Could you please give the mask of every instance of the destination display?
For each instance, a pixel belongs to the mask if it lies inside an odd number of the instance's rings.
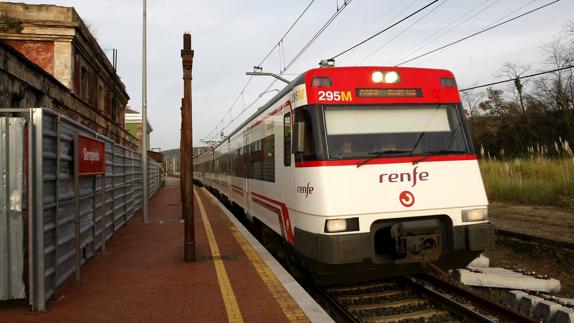
[[[422,90],[419,88],[407,88],[409,89],[401,88],[361,88],[356,90],[357,97],[366,98],[374,98],[397,97],[422,97]]]

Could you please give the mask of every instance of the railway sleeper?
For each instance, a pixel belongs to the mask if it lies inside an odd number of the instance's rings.
[[[369,311],[392,312],[396,312],[397,310],[400,312],[406,312],[402,310],[408,307],[420,307],[431,306],[430,302],[426,300],[417,298],[411,298],[407,299],[399,300],[386,303],[373,304],[357,305],[352,305],[347,308],[351,313],[355,313],[360,314],[361,311]]]
[[[398,285],[393,282],[374,282],[372,283],[368,283],[361,285],[356,285],[341,287],[335,287],[327,288],[327,292],[334,294],[348,294],[370,292],[383,291],[397,289]]]
[[[389,291],[376,292],[364,294],[356,295],[348,295],[336,296],[337,300],[342,301],[349,301],[355,299],[368,299],[375,298],[390,297],[398,295],[403,294],[406,292],[402,290],[387,290]]]
[[[379,323],[402,322],[422,321],[427,322],[458,322],[458,320],[452,317],[452,315],[447,311],[443,310],[429,309],[414,312],[394,315],[380,316],[364,318],[359,321],[369,323]]]

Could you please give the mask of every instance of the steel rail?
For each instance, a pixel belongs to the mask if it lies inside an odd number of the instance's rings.
[[[442,278],[428,274],[420,274],[418,277],[434,285],[460,296],[464,297],[476,306],[487,312],[492,314],[495,316],[517,322],[533,322],[531,323],[539,322],[532,318],[516,311],[503,305],[485,298]]]
[[[473,322],[481,322],[492,323],[497,322],[466,306],[420,283],[408,277],[403,277],[398,280],[402,283],[424,295],[425,298],[436,305],[444,308],[454,315],[465,319],[469,319]]]
[[[312,288],[315,293],[315,298],[319,298],[319,303],[322,303],[322,307],[331,312],[331,316],[335,319],[336,322],[351,322],[356,323],[360,322],[357,317],[352,314],[344,307],[332,296],[324,289],[316,285]]]

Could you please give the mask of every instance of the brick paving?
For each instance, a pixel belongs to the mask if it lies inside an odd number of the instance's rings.
[[[134,216],[108,243],[107,248],[110,254],[93,258],[81,271],[86,283],[77,286],[65,285],[58,290],[58,296],[47,304],[48,312],[39,314],[27,314],[28,307],[22,302],[0,303],[0,322],[226,322],[228,318],[205,231],[196,202],[195,225],[197,262],[183,263],[183,224],[171,222],[181,219],[179,181],[169,178],[166,185],[149,202],[150,224],[141,224],[141,215]],[[225,268],[245,322],[271,322],[307,321],[298,307],[286,314],[278,302],[286,302],[275,297],[263,281],[232,232],[234,226],[217,207],[211,203],[203,191],[198,190],[204,204],[220,250]]]

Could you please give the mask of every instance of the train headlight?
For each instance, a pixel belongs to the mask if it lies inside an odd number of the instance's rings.
[[[372,81],[375,83],[381,83],[384,79],[384,75],[383,73],[379,71],[376,71],[372,73]]]
[[[342,232],[347,230],[347,221],[344,219],[336,219],[332,220],[327,220],[326,223],[326,232],[332,233],[333,232]]]
[[[398,72],[394,71],[376,71],[372,72],[371,78],[374,83],[388,83],[386,84],[395,83],[399,83],[400,81],[400,77]]]
[[[399,75],[398,73],[394,71],[390,71],[390,72],[385,73],[384,78],[385,83],[398,83],[399,79]]]
[[[471,222],[484,221],[488,219],[488,212],[487,208],[479,208],[481,209],[476,209],[462,210],[462,218],[463,222]]]
[[[355,218],[339,219],[332,219],[326,220],[325,227],[325,232],[328,233],[342,232],[359,231],[359,220],[356,216]]]

